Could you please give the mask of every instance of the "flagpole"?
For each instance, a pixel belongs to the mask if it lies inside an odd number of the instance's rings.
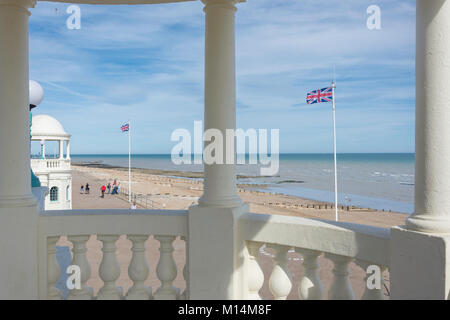
[[[128,171],[129,176],[128,187],[128,197],[130,204],[131,202],[131,126],[130,121],[131,123],[130,119],[128,122],[129,128],[128,132],[129,152],[129,157],[128,161],[129,166]]]
[[[332,102],[333,122],[333,128],[334,158],[334,183],[335,203],[335,221],[338,221],[338,199],[337,178],[337,166],[336,145],[336,129],[335,108],[335,93],[334,95],[335,89],[335,82],[333,79],[332,86],[332,98],[333,96]]]

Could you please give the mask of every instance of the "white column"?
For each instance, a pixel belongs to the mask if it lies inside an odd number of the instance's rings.
[[[41,146],[41,158],[44,159],[46,158],[45,141],[46,140],[41,140],[40,144]]]
[[[190,299],[242,299],[248,291],[246,284],[243,280],[245,256],[244,240],[240,239],[236,224],[241,215],[248,212],[248,205],[243,204],[237,193],[235,170],[235,165],[217,164],[205,165],[205,179],[204,194],[199,200],[199,206],[192,206],[189,211],[189,239],[188,243],[189,261],[189,280],[188,287]],[[206,22],[205,51],[205,129],[213,128],[219,130],[225,139],[227,129],[234,129],[236,120],[235,107],[235,40],[234,17],[236,9],[235,4],[238,0],[202,0],[205,4]]]
[[[64,157],[64,142],[63,140],[59,140],[59,159],[63,159]]]
[[[427,1],[423,0],[417,0],[416,37],[416,106],[415,177],[415,208],[414,213],[406,222],[408,229],[433,233],[450,232],[450,105],[447,92],[450,85],[450,1],[444,0]]]
[[[204,124],[205,130],[212,128],[220,130],[224,139],[223,164],[204,164],[204,193],[198,202],[202,206],[229,207],[238,207],[242,202],[237,193],[235,164],[225,164],[226,159],[225,146],[226,129],[236,129],[236,93],[235,70],[235,24],[236,0],[202,0],[205,4],[204,11],[206,15],[205,26],[205,97]],[[206,146],[211,142],[204,142]]]
[[[29,125],[30,121],[29,110],[28,57],[28,18],[30,14],[28,8],[34,5],[34,1],[26,0],[0,0],[0,124],[0,181],[0,207],[13,203],[32,203],[30,167],[30,132]]]
[[[28,0],[0,0],[0,151],[0,241],[3,245],[0,248],[1,263],[0,272],[0,299],[34,299],[38,298],[37,287],[37,219],[38,211],[36,201],[31,192],[30,157],[30,131],[28,67],[28,19],[30,14],[28,9],[34,5],[36,1]]]
[[[69,161],[70,157],[70,140],[67,140],[66,151],[66,159],[68,159]]]

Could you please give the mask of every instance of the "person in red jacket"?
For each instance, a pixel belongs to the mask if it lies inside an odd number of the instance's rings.
[[[101,189],[101,193],[102,193],[101,197],[104,198],[105,190],[106,190],[106,186],[104,185],[102,185]]]

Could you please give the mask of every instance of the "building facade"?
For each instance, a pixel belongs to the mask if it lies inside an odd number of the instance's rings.
[[[31,141],[40,141],[40,154],[31,157],[31,168],[40,181],[42,187],[48,187],[48,193],[45,197],[45,210],[63,210],[72,209],[72,179],[70,161],[70,135],[66,133],[62,125],[54,118],[48,115],[37,115],[33,117],[31,132]],[[59,151],[52,154],[46,152],[46,145],[51,141],[56,141],[59,147]]]

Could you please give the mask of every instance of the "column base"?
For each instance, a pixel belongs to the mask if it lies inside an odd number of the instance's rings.
[[[0,254],[1,258],[0,277],[0,299],[38,299],[38,246],[37,242],[38,224],[38,209],[36,205],[21,206],[6,208],[0,208]],[[34,203],[36,201],[33,196]]]
[[[190,299],[226,300],[235,299],[242,299],[244,294],[242,276],[244,261],[244,245],[239,236],[238,224],[240,216],[248,212],[250,207],[246,204],[234,208],[223,208],[194,206],[190,208],[188,217],[189,235],[188,243],[189,247],[189,293]]]
[[[243,205],[243,201],[238,195],[227,197],[223,197],[214,199],[210,199],[204,194],[199,198],[198,202],[200,207],[207,207],[228,208],[233,208],[238,207]]]
[[[30,195],[16,196],[0,196],[0,208],[12,208],[25,207],[29,207],[36,206],[37,204],[37,200],[33,194],[28,194]]]
[[[449,299],[450,287],[450,234],[429,234],[408,230],[403,227],[392,227],[391,232],[390,246],[391,248],[390,265],[391,299],[399,299],[403,300],[410,299],[417,299],[438,300]]]
[[[406,219],[406,226],[408,230],[431,233],[450,233],[450,217],[448,216],[419,215],[413,215]]]

